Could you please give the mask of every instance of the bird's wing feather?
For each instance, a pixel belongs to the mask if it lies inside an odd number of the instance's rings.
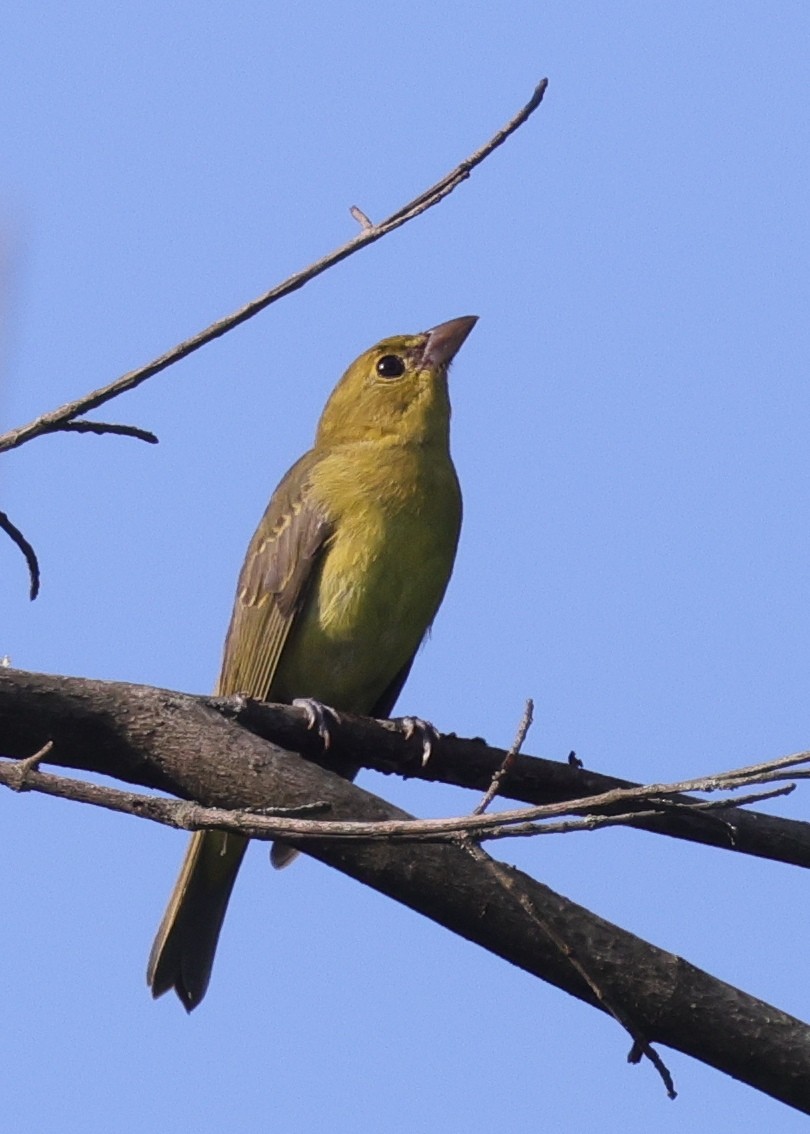
[[[409,674],[418,650],[418,646],[406,663],[398,672],[380,696],[369,712],[370,716],[379,719],[385,719],[389,718]]]
[[[280,483],[253,538],[239,579],[234,610],[226,640],[222,667],[216,691],[221,695],[241,693],[264,700],[271,694],[273,680],[285,642],[303,602],[323,548],[333,529],[329,520],[308,490],[308,474],[315,460],[311,451],[299,460]]]

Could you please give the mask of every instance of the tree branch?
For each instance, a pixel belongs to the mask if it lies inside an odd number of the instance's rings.
[[[469,176],[473,169],[480,164],[530,117],[541,103],[548,84],[544,78],[536,88],[531,98],[512,119],[485,144],[437,182],[379,224],[366,224],[354,238],[232,313],[170,349],[148,364],[123,375],[107,385],[66,404],[0,436],[0,452],[13,449],[44,433],[54,431],[73,419],[130,390],[248,320],[274,302],[298,289],[333,266],[433,207],[446,197]]]
[[[30,791],[95,806],[141,818],[186,831],[223,830],[259,840],[356,839],[401,842],[457,842],[460,836],[472,837],[477,842],[508,837],[532,837],[544,834],[564,834],[622,824],[635,817],[628,813],[605,815],[598,812],[622,800],[628,803],[647,801],[650,809],[642,814],[654,815],[663,804],[659,796],[680,790],[683,785],[658,785],[626,791],[620,790],[566,804],[555,804],[501,812],[484,817],[476,811],[466,816],[424,820],[413,819],[363,822],[328,820],[329,803],[319,801],[297,808],[226,809],[133,792],[39,771],[39,766],[55,747],[51,740],[31,757],[4,763],[0,761],[0,783],[17,792]],[[796,785],[791,784],[746,796],[737,803],[757,802],[790,793]],[[687,805],[694,810],[724,809],[732,806],[730,799],[696,802]],[[561,822],[539,822],[559,815],[593,809],[585,818]],[[316,821],[300,817],[312,814],[326,815]]]
[[[420,912],[457,933],[594,1006],[605,1008],[591,986],[594,982],[611,1004],[628,1011],[636,1031],[648,1042],[661,1042],[687,1053],[810,1114],[810,1027],[595,916],[516,870],[499,865],[497,872],[511,879],[507,888],[487,866],[456,845],[407,845],[368,840],[295,842],[305,852]],[[54,740],[49,762],[103,773],[212,806],[227,808],[302,807],[319,800],[330,805],[329,819],[371,821],[408,819],[402,811],[335,775],[240,728],[202,699],[152,688],[0,670],[0,750],[22,759]],[[554,942],[565,941],[574,958],[587,958],[588,982]]]
[[[430,760],[423,768],[421,742],[409,743],[396,722],[376,722],[341,712],[341,721],[330,730],[330,755],[360,761],[363,766],[382,773],[439,782],[485,792],[509,754],[482,741],[442,735],[433,740]],[[677,806],[690,800],[676,797],[657,816],[639,815],[626,823],[635,828],[801,867],[810,868],[810,823],[729,807],[720,818],[697,814]],[[498,788],[500,797],[532,804],[567,802],[618,789],[639,788],[637,783],[584,769],[576,764],[524,755],[516,755]],[[316,735],[302,731],[303,713],[287,706],[272,705],[243,698],[204,698],[206,702],[281,748],[292,748],[315,762],[323,759],[322,744]],[[797,763],[807,758],[808,752],[789,758]]]

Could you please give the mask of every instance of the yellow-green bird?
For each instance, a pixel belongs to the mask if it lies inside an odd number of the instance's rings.
[[[216,692],[283,702],[307,697],[339,710],[388,718],[410,670],[415,655],[436,614],[452,571],[461,523],[461,493],[449,449],[450,406],[447,379],[448,367],[478,318],[469,316],[451,320],[421,334],[390,337],[365,352],[351,365],[330,396],[319,423],[314,446],[288,472],[275,491],[249,547],[239,581]],[[147,979],[155,998],[173,988],[189,1012],[204,998],[227,904],[248,840],[218,831],[193,835],[180,874],[151,951]],[[291,857],[287,847],[275,846],[274,862],[280,866]]]

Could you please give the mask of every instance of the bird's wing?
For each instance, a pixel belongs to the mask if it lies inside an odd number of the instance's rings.
[[[280,483],[251,542],[239,580],[234,608],[226,640],[222,667],[216,693],[223,695],[242,693],[261,699],[268,697],[284,644],[304,600],[324,546],[332,531],[328,518],[308,490],[308,475],[315,459],[310,451],[295,464]]]
[[[418,646],[407,662],[398,672],[380,696],[375,704],[370,710],[368,715],[378,719],[385,719],[389,718],[410,672],[419,647]]]

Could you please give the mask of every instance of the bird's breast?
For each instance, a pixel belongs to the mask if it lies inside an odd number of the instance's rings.
[[[292,696],[311,696],[348,711],[368,712],[418,647],[436,613],[452,571],[461,518],[460,492],[450,457],[426,463],[406,453],[404,459],[364,464],[362,452],[355,462],[340,461],[339,473],[330,479],[328,466],[312,484],[325,503],[335,524],[306,603],[306,611],[294,633],[302,638],[289,656],[308,659],[301,672],[278,674]]]

